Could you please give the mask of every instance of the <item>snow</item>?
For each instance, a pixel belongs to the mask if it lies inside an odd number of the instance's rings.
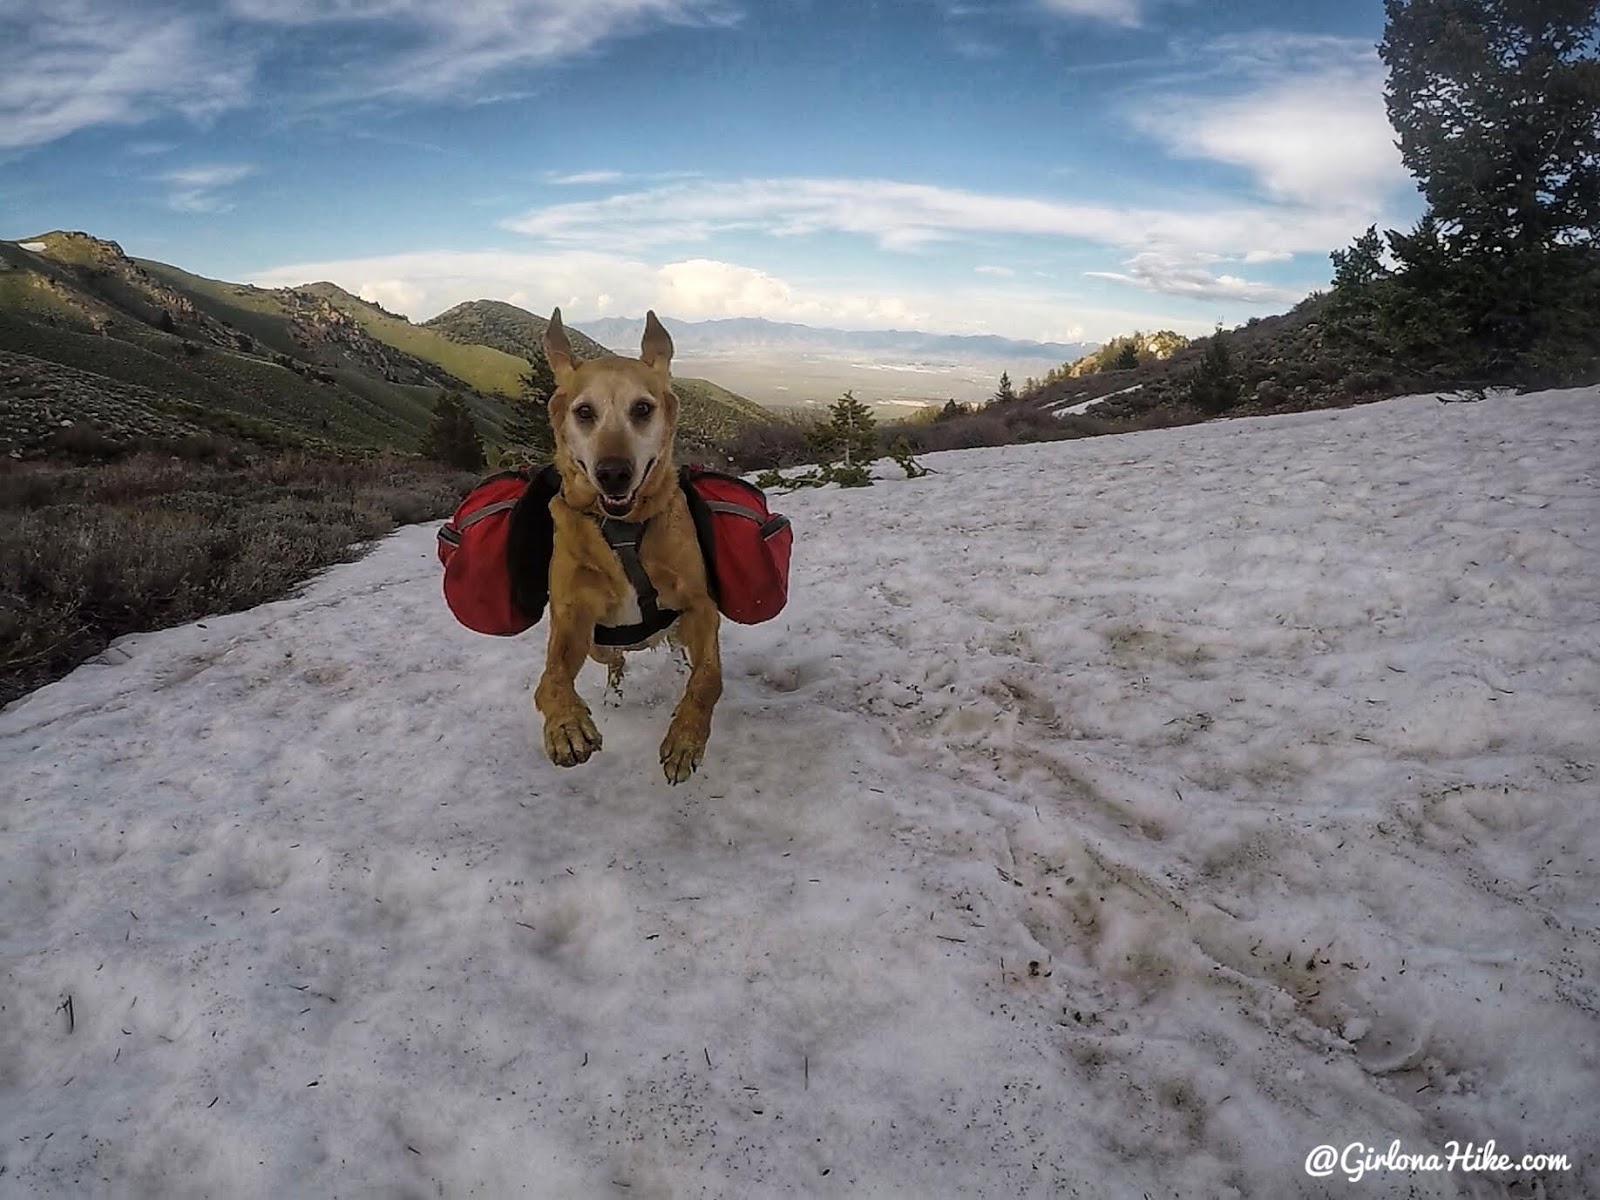
[[[1090,408],[1114,397],[1128,394],[1140,390],[1145,385],[1141,383],[1088,400],[1069,405],[1059,406],[1051,409],[1052,414],[1058,417],[1062,417],[1070,415],[1081,415],[1087,412]]]
[[[32,241],[19,244],[22,248],[31,252],[42,252],[48,249],[47,243],[40,241]]]
[[[1450,1140],[1572,1159],[1538,1178],[1461,1170],[1368,1173],[1362,1196],[1596,1196],[1600,1050],[1595,733],[1600,684],[1598,390],[1441,404],[1435,397],[1106,438],[928,456],[934,476],[782,496],[799,534],[790,607],[763,627],[724,627],[725,691],[702,772],[675,791],[662,782],[654,753],[682,680],[665,652],[635,660],[621,707],[599,708],[603,671],[583,675],[606,742],[596,760],[569,773],[543,761],[530,701],[543,641],[484,639],[453,625],[440,599],[432,527],[408,527],[285,602],[119,642],[106,656],[0,714],[0,1194],[55,1196],[1322,1196],[1347,1190],[1302,1170],[1315,1145],[1447,1155]]]

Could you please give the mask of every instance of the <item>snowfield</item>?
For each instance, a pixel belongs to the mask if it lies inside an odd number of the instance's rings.
[[[1054,406],[1050,409],[1051,413],[1058,417],[1086,414],[1090,409],[1104,401],[1141,390],[1144,385],[1140,383],[1088,400],[1070,404]]]
[[[1225,1197],[1600,1196],[1600,801],[1595,750],[1600,724],[1600,389],[1443,404],[1432,398],[1080,441],[928,456],[932,477],[777,498],[798,530],[791,604],[767,626],[723,628],[727,688],[702,772],[678,790],[662,781],[655,754],[682,679],[666,653],[636,658],[621,707],[599,708],[603,670],[584,672],[606,746],[590,765],[562,772],[543,760],[531,703],[544,631],[500,642],[454,626],[440,596],[433,526],[404,529],[292,599],[119,643],[98,662],[0,712],[0,1195],[139,1197]],[[1427,1155],[1493,1140],[1497,1155],[1566,1154],[1567,1170],[1373,1170],[1357,1184],[1304,1171],[1315,1146]]]

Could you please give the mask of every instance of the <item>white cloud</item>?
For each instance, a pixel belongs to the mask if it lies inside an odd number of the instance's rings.
[[[17,20],[15,3],[0,8],[0,27],[6,45],[4,68],[0,70],[0,148],[24,148],[44,144],[90,126],[137,123],[159,113],[177,113],[203,120],[244,103],[253,72],[251,64],[215,55],[208,21],[187,12],[172,13],[92,0],[61,0],[38,5]]]
[[[1084,17],[1126,26],[1135,26],[1140,23],[1143,5],[1141,0],[1040,0],[1041,7],[1053,14],[1072,17]]]
[[[1248,170],[1268,194],[1279,201],[1355,211],[1375,218],[1389,193],[1407,181],[1384,105],[1384,70],[1370,44],[1352,39],[1279,35],[1224,38],[1199,49],[1198,56],[1238,82],[1224,93],[1198,92],[1191,87],[1162,90],[1143,97],[1130,115],[1135,126],[1160,141],[1173,156],[1222,162]]]
[[[348,82],[354,92],[366,95],[388,94],[412,97],[482,99],[478,92],[484,79],[510,69],[537,67],[588,53],[600,44],[657,25],[723,25],[735,22],[738,14],[722,0],[486,0],[228,0],[233,14],[253,21],[283,25],[380,24],[388,36],[406,39],[410,47],[356,72]]]
[[[545,177],[547,182],[558,185],[587,185],[618,182],[623,179],[623,173],[613,170],[593,170],[563,174],[548,173]]]
[[[921,290],[866,285],[836,286],[801,285],[749,266],[703,258],[654,264],[634,258],[583,251],[521,254],[513,253],[438,251],[288,265],[255,274],[250,281],[263,286],[291,286],[323,278],[420,321],[470,298],[502,299],[542,314],[558,303],[574,326],[602,316],[639,316],[649,307],[682,321],[754,315],[830,327],[869,329],[895,326],[956,333],[991,333],[1047,341],[1101,339],[1155,322],[1192,333],[1209,331],[1211,321],[1186,321],[1144,312],[1085,308],[1064,301],[1057,292],[1018,286],[997,289],[992,285]]]
[[[247,103],[261,63],[283,45],[272,29],[346,25],[380,32],[383,51],[369,43],[357,64],[341,74],[335,95],[294,92],[309,103],[387,96],[489,102],[515,94],[485,86],[490,79],[543,67],[590,52],[608,41],[662,25],[727,25],[738,19],[728,0],[366,0],[228,0],[201,5],[139,0],[0,0],[0,44],[5,46],[4,70],[0,70],[0,150],[43,145],[81,129],[110,124],[134,124],[174,113],[202,121]]]
[[[723,181],[701,180],[619,193],[604,198],[545,206],[504,222],[505,227],[555,246],[626,252],[706,241],[721,234],[755,232],[775,237],[795,237],[819,233],[846,233],[871,238],[884,250],[916,250],[940,241],[990,235],[1076,239],[1133,250],[1168,248],[1234,257],[1253,251],[1284,255],[1305,251],[1322,252],[1349,239],[1353,230],[1350,213],[1304,205],[1198,207],[1133,209],[995,194],[886,180],[771,178]]]
[[[256,168],[247,164],[210,164],[183,168],[169,172],[159,177],[164,181],[188,187],[208,189],[226,186],[240,181],[253,173]]]
[[[1004,266],[990,265],[985,264],[974,267],[975,273],[1007,278],[1015,276],[1016,272],[1012,269]]]
[[[199,214],[228,212],[234,205],[222,195],[221,191],[255,173],[256,167],[246,164],[209,164],[188,167],[168,172],[158,177],[159,181],[172,186],[166,198],[168,206],[179,212]]]
[[[353,292],[363,299],[376,304],[393,313],[407,314],[426,302],[427,292],[424,286],[405,279],[369,279]]]
[[[1213,274],[1203,263],[1215,260],[1209,256],[1177,256],[1155,252],[1144,252],[1128,260],[1126,273],[1097,271],[1086,272],[1087,277],[1111,280],[1170,296],[1226,300],[1247,303],[1294,303],[1305,296],[1304,290],[1296,291],[1227,274]]]

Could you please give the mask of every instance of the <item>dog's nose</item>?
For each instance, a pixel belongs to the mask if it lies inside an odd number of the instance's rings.
[[[633,462],[626,458],[615,457],[600,459],[595,465],[595,478],[601,489],[607,495],[613,497],[624,497],[628,494],[633,476]]]

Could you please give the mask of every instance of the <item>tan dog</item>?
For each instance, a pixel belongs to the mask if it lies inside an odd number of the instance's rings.
[[[595,625],[626,626],[639,621],[639,604],[623,562],[601,530],[605,519],[642,524],[637,554],[661,607],[681,614],[668,632],[686,650],[691,673],[660,748],[660,760],[669,783],[684,782],[700,764],[710,731],[712,712],[722,692],[718,609],[708,590],[705,565],[673,460],[678,401],[670,386],[671,339],[652,312],[648,313],[639,360],[609,356],[581,362],[574,358],[557,308],[542,341],[557,386],[548,406],[563,490],[550,502],[555,540],[549,570],[549,631],[547,661],[533,699],[544,720],[544,748],[554,764],[569,767],[586,761],[601,748],[601,738],[574,681],[586,657],[594,657],[620,676],[620,653],[593,645]]]

